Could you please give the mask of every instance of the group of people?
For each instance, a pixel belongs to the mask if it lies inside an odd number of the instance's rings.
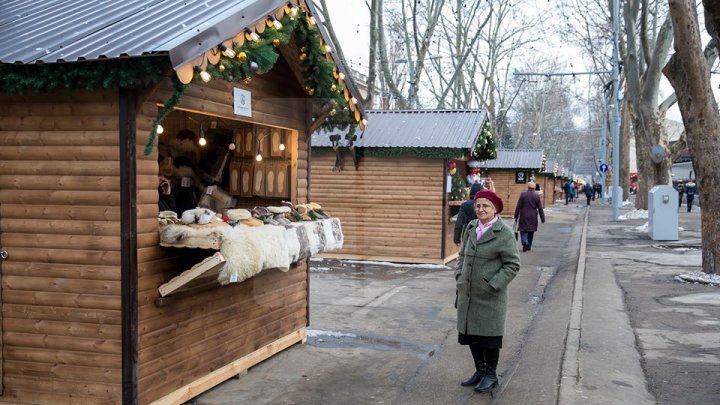
[[[459,344],[469,346],[476,372],[462,382],[461,386],[472,386],[477,393],[487,393],[498,386],[497,367],[502,346],[508,299],[507,287],[520,270],[520,256],[516,242],[517,234],[498,217],[504,208],[503,200],[492,190],[485,188],[480,184],[474,184],[471,189],[472,198],[461,205],[455,229],[455,243],[460,247],[455,275],[458,338]],[[541,200],[534,183],[530,182],[526,191],[522,192],[518,200],[514,214],[516,229],[520,232],[523,251],[531,251],[534,234],[538,227],[538,216],[544,224],[545,218]]]
[[[585,195],[587,202],[586,201],[587,206],[591,206],[591,201],[602,196],[602,187],[598,182],[591,186],[588,184],[583,185],[568,179],[563,186],[563,191],[565,195],[565,206],[576,199],[579,192]]]
[[[679,208],[682,208],[683,195],[686,195],[687,212],[691,212],[694,199],[697,192],[697,186],[694,180],[690,178],[684,185],[683,182],[679,182],[676,187],[679,195]]]

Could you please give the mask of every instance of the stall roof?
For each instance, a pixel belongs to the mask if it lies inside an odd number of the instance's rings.
[[[361,137],[361,131],[357,131],[356,147],[380,148],[405,147],[450,148],[469,149],[474,145],[487,119],[486,111],[481,109],[467,110],[368,110],[367,115],[369,123]],[[329,147],[333,145],[328,137],[338,131],[321,131],[314,132],[312,139],[312,147]]]
[[[17,64],[69,62],[157,55],[168,55],[175,69],[194,64],[197,59],[223,42],[230,40],[246,28],[253,29],[290,2],[286,0],[109,0],[98,1],[77,0],[5,0],[0,8],[0,63]],[[321,19],[315,18],[325,43],[333,43]],[[334,48],[330,53],[339,71],[349,76]],[[359,99],[359,92],[349,79],[345,84],[352,95]],[[317,15],[314,4],[302,1],[311,15]],[[294,4],[300,4],[300,0],[289,0]]]
[[[492,160],[483,160],[480,167],[484,168],[501,169],[538,169],[542,167],[543,149],[498,149],[496,159]]]

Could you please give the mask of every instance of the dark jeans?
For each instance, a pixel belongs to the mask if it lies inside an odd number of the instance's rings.
[[[521,241],[522,245],[527,245],[525,246],[531,247],[533,242],[534,232],[527,232],[521,231],[520,233],[521,237]]]
[[[679,195],[679,209],[682,205],[683,195],[681,192]]]
[[[567,193],[565,193],[565,205],[568,205],[570,199],[570,195]]]
[[[589,207],[591,202],[592,196],[592,195],[588,196],[586,196],[587,200],[587,204]]]
[[[692,204],[694,199],[694,195],[688,195],[686,196],[687,202],[687,212],[691,212]]]

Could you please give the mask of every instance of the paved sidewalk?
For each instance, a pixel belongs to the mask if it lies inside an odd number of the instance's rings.
[[[427,268],[332,261],[312,261],[310,333],[308,344],[295,346],[250,369],[247,374],[223,384],[191,401],[198,405],[244,404],[565,404],[720,404],[720,287],[676,282],[675,275],[699,269],[700,212],[680,212],[680,242],[656,242],[638,230],[648,219],[612,222],[610,205],[594,204],[589,210],[580,204],[557,205],[547,208],[548,223],[541,225],[531,252],[522,253],[522,270],[510,288],[511,298],[505,342],[500,361],[501,384],[494,396],[476,394],[458,384],[472,368],[467,348],[456,344],[453,268]],[[623,207],[621,215],[632,209]]]

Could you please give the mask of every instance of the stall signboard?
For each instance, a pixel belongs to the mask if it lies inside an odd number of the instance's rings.
[[[233,88],[234,110],[234,114],[248,117],[252,117],[251,96],[251,91],[245,90],[238,88]]]
[[[524,171],[516,171],[515,174],[515,183],[518,184],[523,184],[527,182],[526,172]]]

